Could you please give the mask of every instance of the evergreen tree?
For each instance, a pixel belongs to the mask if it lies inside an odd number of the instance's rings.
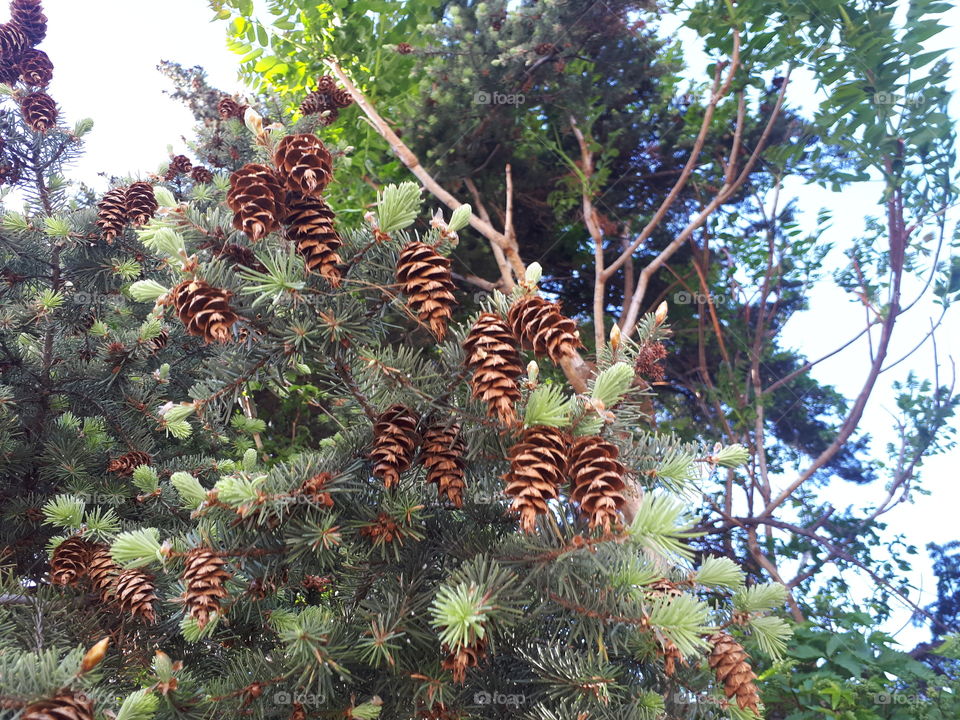
[[[576,323],[540,294],[536,264],[511,294],[495,294],[465,322],[452,317],[456,299],[448,256],[471,213],[466,205],[419,233],[410,229],[421,214],[420,190],[411,183],[383,187],[364,224],[339,228],[324,196],[338,158],[304,126],[268,125],[249,109],[230,129],[248,128],[247,162],[230,176],[197,182],[186,158],[174,157],[163,174],[170,188],[133,183],[107,192],[97,206],[50,196],[49,168],[25,162],[22,177],[32,177],[41,205],[5,215],[3,253],[19,277],[4,296],[5,393],[4,514],[15,515],[33,488],[36,521],[60,535],[15,529],[18,558],[4,579],[0,609],[0,709],[11,718],[197,718],[237,713],[258,717],[443,718],[650,718],[707,699],[740,718],[761,712],[751,659],[781,654],[789,630],[775,614],[786,594],[779,584],[748,584],[734,562],[690,552],[688,505],[697,478],[747,461],[743,447],[685,443],[644,430],[645,391],[634,380],[640,349],[667,337],[663,313],[645,317],[634,340],[614,332],[575,379],[562,372],[581,347]],[[297,432],[263,411],[261,399],[298,397],[316,432],[309,445],[282,458],[268,452],[262,436],[289,437]],[[22,129],[7,142],[29,160],[73,139],[65,131]],[[70,300],[80,292],[117,295],[118,303],[78,334]]]

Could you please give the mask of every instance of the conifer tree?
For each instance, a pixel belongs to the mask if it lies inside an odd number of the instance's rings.
[[[510,295],[496,293],[465,323],[450,313],[458,299],[447,259],[471,213],[466,205],[414,232],[423,211],[420,189],[412,183],[383,187],[364,223],[350,229],[337,222],[323,194],[342,157],[329,151],[311,125],[269,124],[250,108],[223,121],[235,140],[244,132],[249,163],[208,183],[196,181],[177,157],[162,174],[170,189],[153,189],[159,212],[145,218],[146,187],[109,191],[96,208],[68,202],[5,218],[3,251],[26,281],[10,284],[2,339],[13,361],[6,370],[5,514],[16,514],[30,487],[41,481],[40,521],[59,535],[46,546],[43,532],[20,533],[21,552],[37,560],[10,567],[0,608],[0,708],[12,718],[198,718],[240,714],[263,718],[654,718],[706,698],[739,719],[759,715],[754,664],[782,652],[788,629],[774,611],[785,601],[782,585],[745,585],[745,575],[728,558],[696,557],[686,546],[697,477],[747,460],[744,448],[686,444],[643,430],[644,389],[634,379],[642,348],[667,338],[665,314],[647,315],[632,338],[613,333],[576,384],[563,370],[581,349],[576,322],[540,293],[535,263]],[[305,415],[323,416],[308,447],[281,456],[265,452],[263,438],[295,435],[264,412],[272,397],[300,399]],[[82,291],[118,294],[121,305],[77,338],[70,331],[67,296]],[[62,134],[23,129],[19,141],[45,148]],[[314,263],[323,244],[339,260]],[[94,354],[85,360],[79,349],[89,338]]]

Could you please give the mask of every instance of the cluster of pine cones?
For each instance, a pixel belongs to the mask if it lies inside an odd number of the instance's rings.
[[[51,578],[54,584],[73,587],[84,581],[103,603],[136,620],[148,623],[156,622],[155,603],[157,599],[154,576],[139,569],[123,569],[111,556],[109,547],[74,535],[63,540],[55,549],[51,561]],[[233,576],[225,568],[225,560],[213,551],[203,547],[190,550],[184,558],[184,569],[181,576],[185,589],[181,599],[189,614],[202,629],[210,620],[213,613],[222,613],[221,600],[228,594],[224,584]]]
[[[338,119],[340,109],[346,108],[353,103],[353,99],[349,93],[337,86],[334,77],[325,75],[318,78],[316,89],[307,95],[300,107],[300,113],[305,116],[315,114],[320,115],[322,124],[329,125]]]
[[[17,94],[22,114],[27,124],[36,132],[46,132],[54,126],[58,117],[58,111],[55,101],[43,90],[50,82],[53,76],[53,65],[46,53],[35,48],[47,35],[47,19],[42,11],[41,0],[12,0],[10,6],[11,20],[0,25],[0,82],[13,86],[22,82],[26,91]]]
[[[188,175],[196,184],[206,184],[212,182],[214,177],[212,171],[201,165],[194,166],[189,158],[184,155],[180,154],[172,157],[166,173],[164,177],[164,181],[172,181],[183,175]]]
[[[114,239],[121,235],[127,225],[141,226],[147,223],[155,214],[158,206],[153,187],[149,182],[139,181],[127,186],[118,187],[107,191],[97,205],[97,226],[100,230],[102,238],[108,243],[112,243]]]

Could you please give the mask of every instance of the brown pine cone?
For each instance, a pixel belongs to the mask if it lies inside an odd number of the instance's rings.
[[[142,451],[132,451],[111,460],[108,464],[106,470],[113,473],[123,476],[130,476],[136,468],[142,465],[152,465],[152,458],[149,453]]]
[[[455,288],[450,271],[450,260],[436,252],[430,245],[418,241],[414,241],[407,244],[402,250],[398,259],[396,277],[408,299],[408,307],[422,322],[427,323],[438,340],[442,340],[446,334],[447,322],[452,314],[452,309],[456,302],[453,292]]]
[[[38,91],[24,96],[20,101],[20,108],[25,121],[34,131],[44,133],[55,126],[59,113],[55,102],[47,93]]]
[[[708,661],[711,668],[715,671],[718,682],[723,684],[725,696],[729,699],[736,697],[737,704],[742,711],[748,709],[759,716],[759,694],[755,682],[756,676],[747,660],[749,656],[743,648],[729,633],[721,632],[709,636],[708,641],[713,647]]]
[[[126,190],[125,197],[127,216],[132,223],[138,226],[146,224],[154,215],[159,206],[155,196],[153,186],[148,182],[133,182]]]
[[[170,336],[169,329],[163,328],[157,337],[150,340],[150,346],[151,354],[156,354],[165,348],[169,342]]]
[[[89,566],[90,556],[93,545],[88,541],[78,536],[71,536],[62,541],[54,550],[51,561],[51,577],[54,584],[63,585],[73,585],[86,574]]]
[[[411,54],[414,50],[413,46],[405,42],[401,42],[396,45],[396,51],[400,54]]]
[[[170,162],[165,177],[168,181],[173,179],[179,175],[190,173],[193,167],[190,159],[186,156],[181,154],[173,157]]]
[[[153,623],[156,619],[153,603],[157,600],[153,578],[148,574],[136,569],[128,569],[121,572],[116,576],[114,587],[114,597],[118,603],[121,610],[136,619],[140,619],[148,623]]]
[[[465,462],[464,457],[466,446],[461,433],[461,427],[457,422],[447,426],[436,424],[430,426],[424,434],[420,461],[427,471],[426,481],[437,485],[438,495],[447,498],[456,507],[463,507],[463,491],[465,487]]]
[[[329,111],[327,115],[324,115],[321,119],[322,125],[329,125],[336,121],[339,115],[339,111],[333,101],[330,92],[325,92],[315,91],[308,94],[300,105],[299,112],[304,115],[320,114]]]
[[[241,266],[262,272],[266,270],[262,263],[258,260],[253,250],[246,246],[235,243],[226,243],[213,249],[214,254],[218,257],[229,260],[235,266]]]
[[[397,404],[390,407],[378,416],[373,428],[374,438],[374,446],[368,455],[374,464],[372,474],[383,481],[386,488],[390,488],[399,483],[401,473],[410,467],[419,438],[416,431],[418,418],[405,406]]]
[[[510,427],[516,424],[517,418],[514,405],[520,401],[521,394],[517,380],[523,373],[516,340],[506,323],[498,315],[491,313],[482,313],[473,325],[463,344],[465,355],[465,365],[474,371],[470,381],[473,397],[487,403],[489,416],[498,418],[503,425]]]
[[[534,52],[537,54],[542,56],[551,54],[555,49],[556,46],[552,43],[548,42],[538,43],[534,48]]]
[[[575,439],[569,451],[569,463],[567,473],[571,479],[571,499],[579,505],[581,513],[588,517],[591,529],[600,526],[609,531],[611,524],[620,522],[619,510],[625,503],[623,492],[625,488],[623,464],[618,460],[619,451],[617,447],[598,436],[584,436]]]
[[[96,544],[90,552],[87,574],[93,588],[100,596],[102,601],[107,601],[113,598],[115,590],[114,583],[122,569],[113,559],[109,547],[102,544]]]
[[[221,612],[221,600],[228,595],[224,583],[231,578],[231,573],[224,569],[225,562],[220,556],[205,548],[195,548],[188,553],[185,560],[185,568],[182,577],[185,587],[184,600],[189,613],[197,622],[201,629],[210,621],[210,614]]]
[[[510,471],[503,476],[506,486],[504,493],[513,499],[511,510],[520,514],[521,526],[525,532],[534,533],[536,524],[536,516],[547,513],[548,501],[558,498],[560,487],[564,480],[568,459],[569,437],[560,429],[544,426],[536,426],[525,429],[519,441],[509,451]]]
[[[20,720],[94,720],[94,714],[92,702],[85,693],[68,690],[62,690],[52,698],[35,702],[27,706],[23,711]]]
[[[296,702],[292,704],[292,709],[288,720],[307,720],[307,715],[303,705]]]
[[[127,209],[127,188],[121,187],[106,192],[98,204],[98,217],[95,224],[100,228],[103,237],[109,244],[122,232],[128,220]]]
[[[18,63],[13,60],[8,60],[0,58],[0,83],[12,86],[16,84],[20,79],[20,68]]]
[[[212,182],[214,178],[213,173],[207,168],[203,166],[194,166],[191,171],[190,174],[193,181],[199,184],[207,184]]]
[[[45,38],[47,30],[47,18],[42,11],[41,0],[13,0],[10,5],[11,19],[24,33],[30,46],[36,46]]]
[[[442,669],[452,671],[454,683],[465,684],[467,670],[478,666],[479,662],[486,657],[486,639],[479,639],[471,645],[462,646],[451,652],[449,648],[445,648],[449,655],[442,661]]]
[[[0,24],[0,59],[16,64],[22,53],[28,46],[28,39],[21,26],[12,22]]]
[[[325,490],[327,486],[334,476],[329,472],[321,472],[312,476],[303,482],[297,492],[311,501],[326,507],[334,507],[334,501],[331,494]]]
[[[223,97],[218,104],[218,112],[222,120],[228,120],[232,118],[243,120],[245,112],[248,106],[237,102],[234,98],[228,97]]]
[[[20,77],[26,85],[37,87],[46,87],[52,79],[54,66],[45,51],[30,49],[24,52],[19,63]]]
[[[509,309],[508,320],[515,336],[520,339],[525,349],[532,349],[536,357],[547,357],[559,364],[564,358],[574,355],[578,347],[582,347],[575,321],[563,316],[557,304],[536,296],[525,296],[519,300]]]
[[[284,137],[278,144],[274,156],[274,161],[283,179],[288,190],[307,196],[311,195],[319,197],[332,178],[332,157],[320,139],[312,134],[296,134]]]
[[[337,87],[330,92],[330,97],[332,102],[337,108],[342,109],[347,107],[353,104],[353,97],[344,89]]]
[[[334,222],[335,216],[333,212],[322,198],[302,195],[295,193],[288,193],[287,198],[286,235],[294,242],[298,253],[303,257],[307,270],[321,275],[334,287],[338,287],[341,279],[341,273],[338,266],[342,262],[337,250],[343,243],[335,229]]]
[[[233,224],[234,228],[246,233],[254,243],[271,233],[278,230],[284,214],[283,203],[283,193],[280,181],[271,167],[261,164],[251,163],[242,167],[231,175],[227,202],[234,215]]]
[[[229,304],[230,292],[210,285],[204,280],[186,280],[172,290],[172,302],[180,320],[189,335],[203,338],[208,343],[214,342],[223,343],[231,338],[231,329],[239,318]]]
[[[19,180],[19,169],[16,164],[0,162],[0,185],[8,184],[12,185]]]
[[[317,77],[317,92],[331,92],[337,88],[336,79],[330,75],[323,75]]]

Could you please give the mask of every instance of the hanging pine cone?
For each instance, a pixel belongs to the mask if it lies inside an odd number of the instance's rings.
[[[0,59],[15,64],[28,44],[28,39],[21,26],[15,23],[5,23],[0,25]]]
[[[520,514],[521,526],[524,532],[534,533],[537,515],[547,513],[547,501],[558,498],[560,486],[564,481],[568,455],[569,438],[562,430],[546,426],[536,426],[525,429],[519,441],[509,451],[510,471],[503,476],[506,485],[504,493],[513,499],[511,510]]]
[[[718,682],[723,684],[725,696],[729,699],[736,697],[737,704],[742,711],[748,709],[759,716],[759,694],[755,682],[756,676],[747,660],[749,656],[741,645],[727,632],[720,632],[709,636],[708,641],[713,647],[709,660],[709,666],[715,671]]]
[[[114,587],[114,596],[118,603],[121,610],[136,619],[140,619],[148,623],[153,623],[156,619],[153,603],[157,600],[153,578],[148,574],[136,569],[129,569],[121,572],[116,577]]]
[[[20,101],[20,108],[25,121],[34,131],[44,133],[55,126],[58,116],[58,110],[55,102],[46,92],[34,92],[23,97]]]
[[[100,228],[103,237],[109,244],[122,232],[128,220],[127,209],[127,188],[119,187],[106,192],[98,204],[98,216],[95,224]]]
[[[337,87],[331,91],[330,96],[333,103],[337,108],[342,109],[347,107],[353,104],[353,97],[344,89]]]
[[[401,42],[396,45],[396,51],[400,54],[411,54],[414,50],[413,46],[405,42]]]
[[[338,119],[339,111],[332,99],[330,93],[326,92],[315,91],[308,94],[300,106],[299,111],[303,116],[326,113],[321,118],[322,125],[330,125]]]
[[[338,265],[342,262],[337,250],[343,243],[334,227],[335,216],[333,212],[322,198],[289,193],[287,199],[286,233],[290,240],[294,242],[297,250],[303,258],[308,271],[317,273],[327,280],[333,287],[338,287],[342,278]]]
[[[577,348],[582,346],[579,337],[575,321],[563,316],[557,304],[536,296],[525,296],[519,300],[509,309],[508,320],[515,336],[520,339],[526,349],[532,349],[537,357],[548,357],[558,364],[565,358],[575,354]]]
[[[47,54],[41,50],[31,49],[24,52],[19,63],[20,77],[25,84],[36,87],[46,87],[53,78],[53,65]]]
[[[149,341],[150,349],[150,354],[155,354],[163,350],[167,345],[169,341],[170,335],[169,331],[164,327],[157,336]]]
[[[479,639],[470,645],[462,646],[451,652],[447,647],[448,656],[442,661],[442,669],[452,671],[454,683],[465,684],[467,670],[478,666],[479,662],[486,656],[486,639]]]
[[[94,720],[94,713],[92,702],[88,696],[81,692],[76,693],[65,689],[52,698],[36,702],[29,705],[23,710],[20,720]]]
[[[149,453],[142,451],[132,451],[111,460],[107,466],[107,472],[111,472],[123,476],[130,476],[136,468],[142,465],[152,465],[152,458]]]
[[[199,184],[207,184],[212,182],[214,178],[213,173],[207,168],[203,166],[194,166],[190,172],[191,177],[193,181]]]
[[[214,342],[223,343],[231,338],[231,329],[239,318],[229,304],[230,292],[210,285],[204,280],[187,280],[172,289],[172,302],[180,320],[189,335],[201,337],[208,343]]]
[[[498,315],[491,313],[482,313],[473,325],[463,344],[465,355],[465,365],[474,371],[470,381],[473,397],[487,403],[489,416],[498,418],[501,423],[508,427],[513,426],[517,420],[514,405],[520,401],[521,395],[517,380],[523,372],[519,353],[516,347],[517,342],[509,328]]]
[[[571,479],[571,499],[579,505],[581,513],[588,517],[591,529],[600,526],[609,531],[611,524],[619,522],[619,510],[625,502],[623,493],[625,486],[623,476],[626,470],[618,458],[618,447],[598,436],[584,436],[576,439],[570,447],[568,473]]]
[[[463,507],[463,491],[465,487],[464,474],[465,465],[464,456],[466,448],[461,432],[461,426],[457,423],[445,426],[438,424],[432,425],[424,432],[421,462],[427,471],[426,482],[438,485],[438,496],[447,498],[456,507]]]
[[[47,18],[42,11],[41,0],[13,0],[10,5],[11,19],[24,32],[29,46],[36,46],[45,38],[47,30]]]
[[[13,60],[8,60],[0,58],[0,83],[12,86],[15,85],[20,78],[20,68],[18,63]]]
[[[221,609],[220,601],[228,595],[224,584],[232,575],[224,569],[225,561],[215,553],[205,548],[195,548],[188,553],[185,560],[185,568],[182,577],[185,587],[184,600],[190,616],[196,619],[199,627],[202,628],[209,622],[211,613],[219,613]]]
[[[173,179],[179,175],[190,173],[193,167],[190,159],[183,154],[174,156],[169,164],[165,177],[168,181]]]
[[[679,588],[677,584],[665,578],[661,578],[645,586],[646,594],[653,600],[661,600],[669,603],[683,595],[683,591]]]
[[[159,206],[155,196],[153,186],[148,182],[141,181],[132,183],[126,190],[125,197],[127,216],[132,223],[137,226],[146,224],[154,215]]]
[[[635,370],[638,376],[647,384],[662,381],[666,374],[661,362],[667,355],[666,347],[660,342],[648,342],[641,345],[635,360]]]
[[[243,120],[245,112],[248,106],[237,102],[234,98],[228,97],[223,97],[218,104],[218,113],[223,120],[228,120],[234,118]]]
[[[400,253],[396,271],[396,277],[408,299],[408,307],[422,322],[427,323],[438,340],[442,340],[446,334],[447,322],[452,314],[452,308],[456,303],[453,292],[455,288],[450,271],[450,260],[436,252],[430,245],[418,241],[414,241],[407,244]]]
[[[233,227],[246,233],[255,243],[280,227],[280,222],[284,214],[282,184],[271,167],[261,164],[251,163],[242,167],[231,175],[227,203],[234,212]]]
[[[283,177],[287,188],[302,195],[310,195],[319,196],[332,179],[332,157],[320,139],[312,134],[296,134],[284,137],[278,144],[274,156],[274,162]]]
[[[225,243],[222,245],[213,247],[213,251],[216,256],[230,261],[235,266],[241,266],[262,272],[266,270],[265,266],[258,260],[253,250],[246,246],[235,243]]]
[[[101,544],[96,544],[90,552],[87,575],[94,590],[99,594],[102,601],[109,601],[114,595],[114,581],[122,569],[113,559],[108,546]]]
[[[378,416],[373,428],[374,438],[374,446],[369,455],[374,464],[372,472],[375,477],[382,479],[386,488],[390,488],[399,483],[400,474],[410,467],[418,440],[416,429],[417,417],[405,406],[397,404],[390,407]]]
[[[60,585],[71,585],[86,574],[89,564],[92,544],[79,536],[71,536],[62,541],[54,550],[51,561],[51,578],[54,583]]]

